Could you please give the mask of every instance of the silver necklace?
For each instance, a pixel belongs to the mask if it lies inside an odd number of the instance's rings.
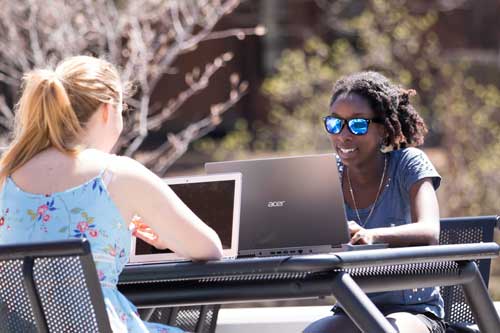
[[[358,220],[360,226],[364,227],[367,223],[373,212],[377,201],[380,194],[384,179],[386,171],[387,163],[387,156],[385,156],[384,163],[384,167],[382,175],[376,196],[369,213],[364,223],[361,223],[361,219],[359,213],[354,195],[349,173],[349,167],[347,170],[347,178],[349,187],[349,191],[351,195]]]

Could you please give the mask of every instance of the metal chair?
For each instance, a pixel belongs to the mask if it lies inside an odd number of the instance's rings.
[[[493,242],[494,232],[495,227],[499,226],[500,220],[500,216],[478,216],[476,217],[467,217],[445,218],[441,219],[440,244],[459,244],[489,242]],[[474,324],[475,322],[473,315],[466,301],[461,286],[448,286],[446,287],[441,287],[441,294],[444,300],[445,306],[445,321],[454,326],[460,327],[463,324]],[[488,286],[491,259],[484,259],[476,262],[486,286]]]
[[[2,332],[94,332],[107,333],[111,331],[95,266],[91,253],[89,243],[84,239],[63,240],[65,241],[7,245],[0,246],[0,320]]]
[[[215,332],[218,313],[221,305],[203,305],[201,306],[167,307],[163,307],[143,309],[138,310],[142,319],[147,321],[156,322],[178,327],[186,331],[198,333],[211,333]]]

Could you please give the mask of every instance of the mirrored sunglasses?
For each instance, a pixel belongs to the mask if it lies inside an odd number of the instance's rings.
[[[368,127],[371,122],[382,123],[383,120],[377,118],[371,119],[357,118],[353,118],[348,120],[337,117],[331,115],[323,118],[325,128],[328,133],[333,134],[340,134],[345,124],[347,123],[348,130],[355,135],[365,135],[368,131]]]

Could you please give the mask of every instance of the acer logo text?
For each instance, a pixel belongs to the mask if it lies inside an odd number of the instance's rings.
[[[286,201],[269,201],[267,207],[273,208],[271,207],[283,207]]]

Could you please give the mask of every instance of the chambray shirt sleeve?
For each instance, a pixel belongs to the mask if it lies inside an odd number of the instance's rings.
[[[409,192],[412,185],[418,181],[425,178],[431,178],[434,189],[437,190],[440,185],[441,177],[430,160],[424,152],[417,148],[408,148],[403,151],[401,158],[399,167],[400,183],[404,191]]]

